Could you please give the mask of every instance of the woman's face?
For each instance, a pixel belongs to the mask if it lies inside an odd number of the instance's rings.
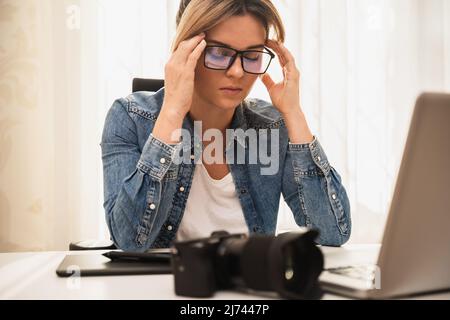
[[[212,107],[214,106],[223,109],[234,109],[247,97],[258,76],[253,74],[246,73],[242,68],[241,59],[239,55],[228,70],[213,70],[209,69],[204,66],[204,52],[198,61],[195,72],[195,95],[207,105]],[[264,27],[257,19],[250,15],[243,16],[233,16],[210,30],[206,32],[206,40],[208,45],[218,45],[217,41],[230,47],[237,50],[244,50],[257,45],[262,45],[261,47],[252,49],[262,50],[265,43],[266,35]],[[242,88],[241,92],[232,93],[222,90],[220,90],[225,87],[235,87]]]

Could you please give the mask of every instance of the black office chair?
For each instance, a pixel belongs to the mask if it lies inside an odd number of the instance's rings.
[[[96,250],[113,250],[117,249],[117,248],[111,240],[100,240],[92,239],[90,240],[84,240],[76,242],[71,242],[69,246],[69,250],[72,251]]]
[[[163,87],[164,87],[164,80],[156,79],[148,79],[137,78],[133,79],[132,91],[133,93],[141,91],[157,92],[159,90]]]
[[[98,240],[93,239],[89,240],[86,240],[75,242],[70,243],[69,248],[70,251],[91,250],[112,250],[117,249],[113,242],[109,240]],[[132,93],[143,91],[156,92],[161,89],[164,85],[164,80],[158,79],[150,79],[134,78],[132,85]]]

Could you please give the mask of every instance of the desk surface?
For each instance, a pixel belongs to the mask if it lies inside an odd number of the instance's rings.
[[[65,278],[60,278],[56,275],[55,270],[66,254],[99,254],[105,251],[88,251],[84,252],[50,252],[28,253],[0,253],[0,299],[140,299],[156,299],[160,300],[185,299],[187,298],[174,295],[173,275],[106,276],[99,277]],[[325,267],[339,266],[357,263],[374,263],[379,249],[379,245],[349,245],[341,248],[322,248],[325,256]],[[216,293],[213,299],[229,300],[266,299],[263,297],[228,291],[221,291]],[[450,299],[450,292],[442,294],[422,297],[426,299]],[[338,296],[326,294],[323,299],[344,299]]]

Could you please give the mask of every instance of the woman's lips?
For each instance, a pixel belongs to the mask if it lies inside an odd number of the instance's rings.
[[[242,92],[242,89],[237,89],[225,88],[221,88],[220,91],[221,91],[227,95],[236,95]]]

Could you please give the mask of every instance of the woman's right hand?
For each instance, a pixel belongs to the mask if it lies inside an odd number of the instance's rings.
[[[168,144],[177,144],[180,142],[181,134],[180,130],[184,119],[191,107],[194,88],[195,70],[197,62],[206,46],[204,39],[205,35],[201,34],[188,40],[181,42],[170,58],[165,67],[165,87],[164,100],[161,111],[153,129],[152,134],[154,137]]]
[[[170,58],[165,67],[165,91],[163,107],[163,111],[171,117],[177,117],[173,120],[183,120],[191,107],[194,88],[195,69],[199,58],[206,47],[205,34],[202,33],[192,38],[181,42]]]

